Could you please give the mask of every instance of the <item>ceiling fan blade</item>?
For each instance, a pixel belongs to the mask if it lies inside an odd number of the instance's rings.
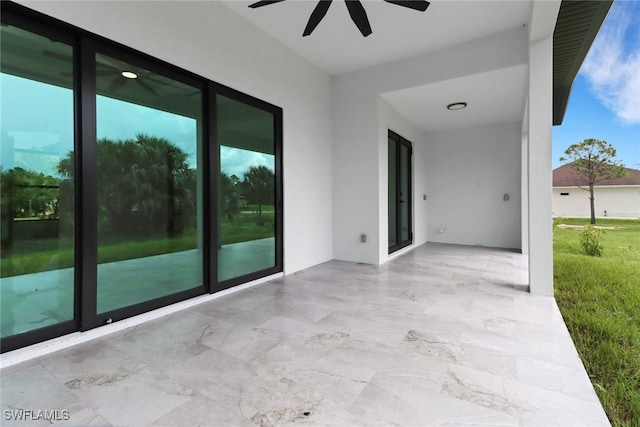
[[[345,0],[348,10],[352,20],[356,25],[364,37],[369,36],[372,32],[365,9],[364,8],[359,0]]]
[[[286,0],[263,0],[255,3],[250,4],[249,7],[252,8],[258,8],[260,7],[269,5],[284,1]]]
[[[425,0],[383,0],[389,3],[420,11],[426,11],[430,4],[430,2]]]
[[[125,84],[127,80],[123,77],[119,76],[117,76],[111,83],[108,87],[108,91],[115,92],[121,88]]]
[[[101,59],[105,60],[107,62],[96,62],[96,64],[99,64],[104,67],[108,67],[112,69],[115,68],[120,72],[130,70],[134,67],[133,66],[123,61],[104,55],[100,55]]]
[[[48,50],[44,50],[42,51],[43,55],[59,60],[71,62],[72,60],[72,56],[58,53],[53,51]]]
[[[310,35],[325,16],[333,0],[320,0],[316,6],[310,17],[306,27],[302,37]]]
[[[159,96],[157,92],[150,86],[139,78],[135,79],[135,81],[143,88],[150,93],[156,96]]]

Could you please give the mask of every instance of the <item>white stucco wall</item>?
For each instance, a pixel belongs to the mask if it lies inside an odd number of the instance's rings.
[[[628,218],[640,218],[640,186],[602,186],[594,188],[595,208],[596,217],[600,218],[605,217],[605,210],[607,217]],[[590,217],[590,212],[589,191],[576,187],[553,187],[553,194],[552,204],[554,216],[563,217]],[[568,193],[568,195],[561,195],[561,193]]]
[[[18,1],[28,7],[123,44],[214,81],[228,86],[283,108],[284,205],[285,218],[284,241],[284,267],[287,274],[328,260],[333,257],[332,232],[332,129],[330,108],[331,82],[329,77],[293,53],[219,2],[212,1],[200,2],[136,1],[44,2]]]
[[[552,36],[531,40],[529,52],[529,76],[527,112],[528,116],[527,165],[528,228],[529,284],[530,292],[538,295],[553,296],[553,260],[552,213],[550,188],[552,188],[552,171],[551,164],[552,93],[553,49]],[[539,6],[545,9],[535,13],[536,5],[534,5],[534,16],[550,14],[557,17],[559,2],[550,2]],[[537,32],[532,25],[532,34]],[[543,37],[549,33],[545,30]],[[546,18],[545,23],[552,21]]]
[[[379,138],[377,125],[378,113],[377,98],[374,94],[355,93],[346,85],[334,78],[333,97],[333,182],[335,183],[333,191],[333,251],[335,259],[374,264],[378,264],[378,249],[381,242],[379,238],[379,219],[381,214],[378,201],[379,151],[378,142]],[[360,242],[360,234],[367,234],[367,243]]]
[[[428,230],[428,241],[435,242],[521,249],[520,223],[521,219],[521,123],[514,123],[427,134],[427,147],[426,172],[428,201],[427,207],[429,223]],[[508,194],[508,201],[503,199]]]
[[[379,108],[380,96],[386,93],[464,76],[477,74],[527,63],[527,33],[524,28],[518,28],[471,41],[426,54],[339,76],[333,78],[334,183],[346,182],[350,185],[335,185],[334,190],[334,258],[342,260],[378,264],[387,260],[386,153],[386,139],[385,116]],[[429,171],[416,165],[439,161],[425,144],[424,149],[414,154],[414,181],[425,187],[416,187],[415,207],[428,210],[415,214],[416,234],[421,227],[432,227],[433,221],[429,208],[432,202],[429,192],[420,191],[429,185]],[[518,157],[511,159],[519,173],[520,157],[520,124],[516,137]],[[518,228],[513,239],[501,239],[510,242],[508,247],[519,247],[520,233]],[[372,237],[365,243],[360,243],[359,237],[362,232]],[[487,245],[492,245],[488,239],[475,239]],[[422,204],[422,194],[426,194],[429,199]],[[415,237],[421,242],[425,239],[423,234]],[[411,140],[412,135],[402,135]],[[517,188],[512,194],[520,193]],[[519,187],[519,175],[516,179]]]
[[[528,134],[528,100],[525,104],[523,115],[524,117],[522,124],[521,145],[521,222],[521,253],[528,256],[529,244],[528,238],[529,234],[529,219],[528,214],[529,210],[528,203]]]

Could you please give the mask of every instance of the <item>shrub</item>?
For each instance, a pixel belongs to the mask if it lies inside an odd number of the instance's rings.
[[[581,233],[580,238],[580,244],[582,248],[583,253],[590,256],[596,256],[601,257],[603,250],[601,242],[601,235],[603,232],[599,229],[594,228],[592,225],[587,225]]]

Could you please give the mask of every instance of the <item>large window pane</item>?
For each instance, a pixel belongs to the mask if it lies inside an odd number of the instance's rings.
[[[276,263],[276,237],[275,194],[276,189],[275,162],[274,114],[223,96],[217,96],[217,122],[220,164],[218,199],[219,218],[218,273],[219,282],[225,280],[274,267]]]
[[[73,184],[74,146],[73,73],[73,47],[4,23],[0,29],[1,51],[0,85],[2,89],[1,106],[1,148],[0,152],[1,206],[1,257],[0,274],[1,334],[3,338],[74,319],[74,188]]]
[[[203,284],[202,246],[198,239],[202,222],[200,209],[202,95],[200,90],[167,77],[103,54],[96,54],[97,94],[97,119],[98,279],[97,312],[101,313],[197,287]]]

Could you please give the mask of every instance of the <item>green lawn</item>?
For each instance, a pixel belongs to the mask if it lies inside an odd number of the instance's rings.
[[[65,268],[73,266],[73,241],[69,239],[32,239],[16,242],[11,253],[3,256],[0,262],[0,277],[7,277]],[[157,237],[153,238],[124,241],[114,241],[101,245],[98,254],[98,263],[104,263],[150,256],[193,249],[197,247],[197,238],[195,232],[172,238]],[[270,237],[274,236],[274,213],[273,206],[263,207],[262,218],[258,215],[256,206],[248,206],[245,210],[235,215],[231,221],[227,219],[223,220],[221,226],[222,245]]]
[[[611,230],[605,230],[601,237],[603,252],[601,257],[592,257],[582,254],[579,242],[581,229],[559,229],[558,224],[587,225],[589,220],[560,218],[554,221],[554,266],[555,296],[571,335],[599,397],[613,426],[640,426],[640,220],[598,219],[596,226],[617,227]]]

